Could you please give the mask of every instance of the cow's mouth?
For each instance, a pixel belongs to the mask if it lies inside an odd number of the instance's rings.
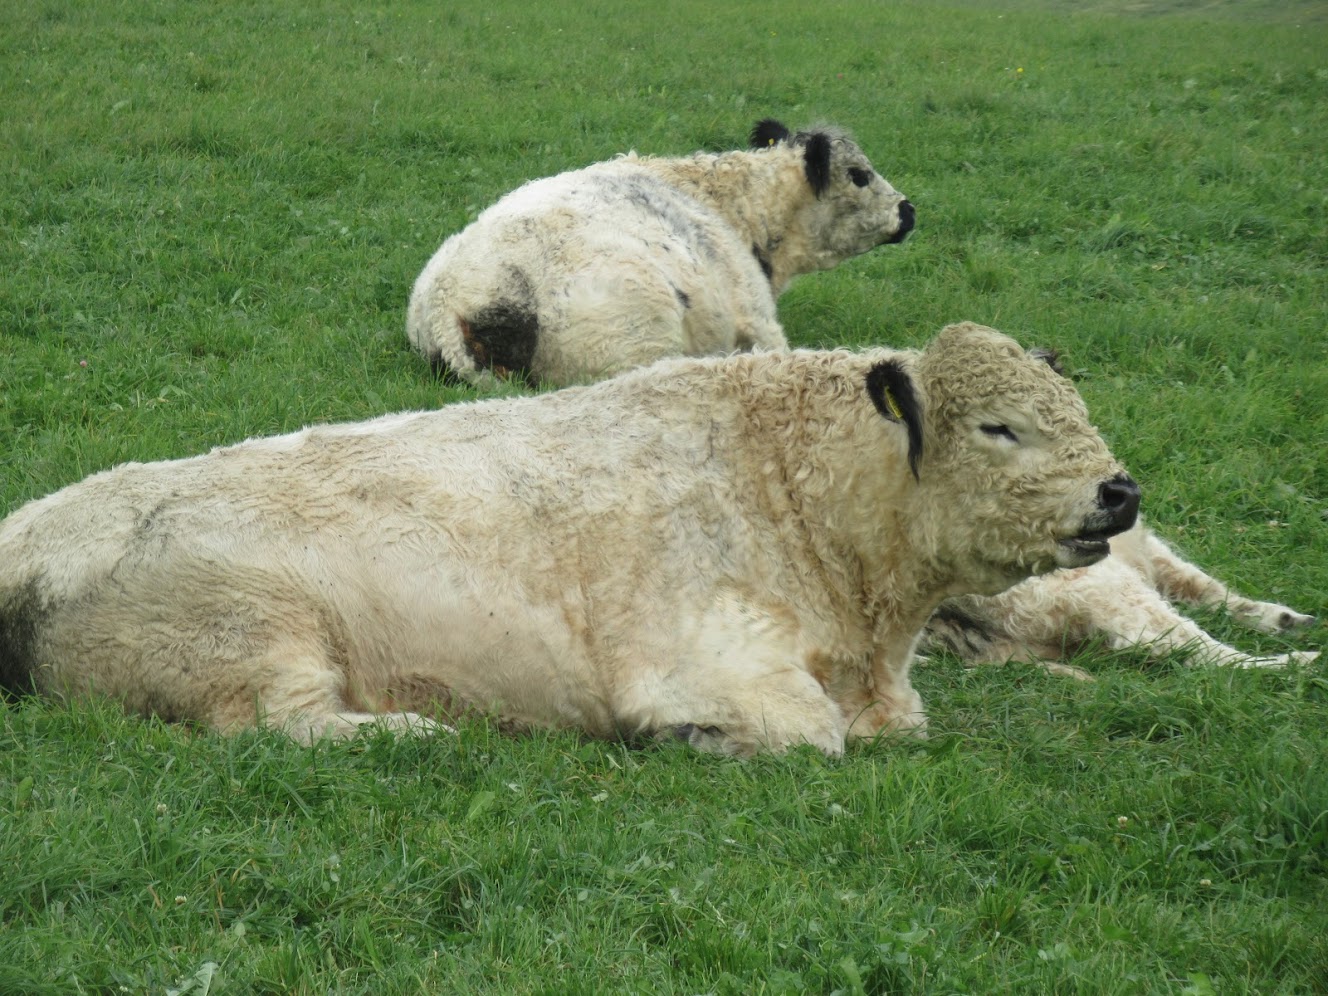
[[[1059,539],[1057,545],[1057,560],[1060,567],[1077,567],[1088,566],[1097,562],[1109,555],[1110,551],[1109,538],[1120,531],[1110,530],[1084,531],[1074,536]]]

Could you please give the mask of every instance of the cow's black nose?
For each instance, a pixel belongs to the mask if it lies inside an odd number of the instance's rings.
[[[908,200],[903,200],[898,206],[900,224],[895,236],[895,241],[901,241],[915,226],[915,208]]]
[[[1140,490],[1137,484],[1129,475],[1121,473],[1109,480],[1102,482],[1099,488],[1099,504],[1112,518],[1113,524],[1121,531],[1131,528],[1136,521],[1140,502]]]
[[[897,208],[899,219],[899,226],[894,233],[885,240],[887,244],[895,244],[903,241],[915,225],[915,209],[909,201],[903,200],[898,204]]]

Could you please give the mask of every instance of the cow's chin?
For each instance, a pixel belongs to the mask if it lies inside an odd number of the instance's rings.
[[[977,570],[970,574],[964,593],[990,596],[999,594],[1031,577],[1047,573],[1061,566],[1057,557],[1046,550],[1013,564],[990,561],[981,562]]]

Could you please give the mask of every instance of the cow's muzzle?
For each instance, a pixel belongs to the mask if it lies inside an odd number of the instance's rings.
[[[1136,482],[1126,474],[1122,473],[1100,483],[1098,491],[1098,509],[1086,519],[1083,529],[1076,535],[1059,540],[1060,566],[1086,566],[1106,557],[1110,553],[1109,538],[1133,527],[1137,519],[1140,500],[1140,490]]]
[[[908,200],[903,200],[898,204],[899,226],[893,234],[886,239],[884,244],[895,244],[903,241],[915,226],[915,208]]]

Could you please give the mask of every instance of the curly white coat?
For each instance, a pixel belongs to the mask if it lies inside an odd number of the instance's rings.
[[[0,523],[0,687],[60,696],[107,694],[130,710],[232,730],[267,722],[303,739],[352,733],[367,721],[414,727],[479,710],[515,727],[572,727],[596,736],[685,735],[702,748],[743,753],[805,742],[835,754],[849,737],[922,729],[926,718],[909,678],[913,646],[926,619],[946,595],[998,591],[1033,573],[1088,564],[1107,554],[1105,537],[1132,524],[1138,500],[1102,504],[1123,478],[1070,383],[1005,337],[973,324],[946,328],[925,351],[763,353],[662,363],[600,384],[540,396],[486,401],[249,441],[186,460],[120,466],[24,506]],[[991,432],[993,421],[1021,426],[1019,444]]]

